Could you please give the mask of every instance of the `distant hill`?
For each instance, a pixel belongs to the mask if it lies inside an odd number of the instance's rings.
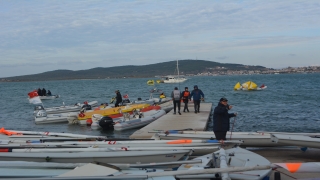
[[[94,79],[117,78],[138,78],[159,76],[172,75],[177,74],[176,67],[176,61],[168,61],[170,62],[165,62],[147,65],[136,66],[130,65],[126,66],[106,67],[108,68],[99,67],[91,69],[74,71],[70,70],[58,70],[46,72],[38,74],[19,76],[4,78],[4,79],[12,81],[36,81],[59,80],[84,79]],[[207,72],[223,71],[250,70],[267,70],[267,68],[262,66],[253,66],[238,64],[221,63],[203,60],[179,60],[179,71],[181,75],[195,74]]]

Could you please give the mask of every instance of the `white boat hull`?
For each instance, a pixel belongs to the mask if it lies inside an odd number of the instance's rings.
[[[320,148],[320,139],[318,138],[314,138],[307,136],[298,135],[280,134],[272,134],[271,137],[272,141],[274,141],[274,142],[288,145],[293,146],[303,147]]]
[[[241,147],[231,148],[232,149],[225,150],[226,160],[229,162],[227,168],[239,167],[246,168],[244,167],[261,166],[266,166],[270,165],[270,161],[263,157],[259,155],[245,149],[239,148]],[[227,174],[231,179],[244,180],[261,180],[265,178],[270,176],[272,169],[261,170],[245,171],[239,173],[233,173],[231,172]],[[208,154],[194,159],[192,160],[202,160],[202,163],[194,164],[184,164],[179,167],[178,171],[198,169],[204,169],[205,166],[210,166],[210,161],[212,158],[212,154]],[[212,174],[202,174],[198,175],[181,175],[177,178],[189,178],[200,179],[204,178],[206,179],[211,177],[212,179]],[[216,168],[221,166],[219,163],[219,151],[216,151],[214,156],[218,159],[214,161]]]
[[[241,140],[245,141],[241,144],[241,146],[246,147],[264,147],[283,146],[283,144],[279,143],[273,143],[270,137],[270,134],[257,134],[259,133],[249,134],[251,133],[246,134],[233,132],[231,136],[230,132],[229,131],[227,135],[227,140],[230,140],[230,134],[232,140]],[[170,138],[171,140],[178,139],[201,139],[206,140],[211,139],[215,139],[215,136],[213,132],[211,132],[207,134],[171,134],[165,135],[167,134],[159,133],[156,137],[156,138],[169,140]]]
[[[76,112],[68,112],[70,113],[53,114],[48,114],[45,116],[35,116],[35,124],[42,124],[59,123],[69,123],[67,122],[74,120],[72,119],[77,120],[78,113]]]
[[[92,162],[111,163],[144,163],[161,162],[178,161],[182,157],[188,153],[189,153],[189,150],[173,150],[171,151],[128,151],[106,152],[83,152],[71,153],[73,152],[67,153],[27,153],[29,152],[23,153],[0,153],[0,159],[3,161],[22,161],[43,162],[48,162],[71,163],[88,163]]]
[[[45,108],[45,110],[47,113],[48,114],[67,113],[65,112],[76,112],[80,111],[82,107],[85,104],[81,104],[79,105],[75,105],[63,106],[55,107]],[[87,104],[93,107],[97,106],[98,105],[98,101],[92,101]]]
[[[123,121],[121,117],[121,121],[119,118],[115,119],[114,118],[114,122],[119,122],[114,125],[114,130],[119,131],[131,129],[142,127],[154,121],[162,116],[166,114],[167,113],[163,110],[161,110],[155,111],[157,110],[152,110],[144,113],[144,117],[136,119],[132,118],[133,119]]]
[[[46,100],[55,99],[60,97],[60,95],[50,95],[48,96],[39,96],[41,100]]]

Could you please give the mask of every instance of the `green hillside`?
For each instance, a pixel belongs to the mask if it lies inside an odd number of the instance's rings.
[[[165,62],[147,65],[137,66],[130,65],[126,66],[106,67],[108,68],[101,67],[85,70],[74,71],[68,70],[58,70],[46,72],[38,74],[29,75],[12,77],[4,78],[11,81],[33,81],[56,80],[81,79],[94,79],[117,78],[133,78],[150,77],[159,76],[172,75],[177,73],[176,68],[176,61],[168,61],[170,62]],[[221,63],[203,60],[179,60],[179,70],[180,74],[188,75],[189,74],[195,74],[207,72],[227,71],[230,70],[234,71],[239,70],[267,70],[267,68],[260,66],[252,66],[237,64]]]

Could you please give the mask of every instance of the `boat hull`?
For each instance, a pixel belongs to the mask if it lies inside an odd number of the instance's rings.
[[[71,163],[89,163],[93,162],[110,163],[142,163],[161,162],[165,162],[176,161],[183,157],[183,156],[189,152],[189,150],[176,150],[172,151],[131,151],[109,152],[85,152],[71,153],[73,152],[67,153],[31,153],[25,152],[27,153],[0,153],[0,159],[3,161],[22,161],[43,162],[48,162]]]
[[[127,121],[121,122],[123,120],[120,120],[114,119],[115,122],[119,122],[114,125],[114,130],[119,131],[120,131],[137,128],[142,127],[149,124],[150,123],[154,121],[162,116],[166,114],[167,113],[163,110],[152,110],[145,113],[144,117],[137,119],[125,120]]]

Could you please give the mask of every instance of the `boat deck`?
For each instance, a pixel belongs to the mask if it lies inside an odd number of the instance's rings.
[[[194,104],[192,103],[188,103],[188,108],[191,112],[183,112],[183,108],[184,104],[182,103],[181,103],[181,115],[178,114],[178,113],[174,115],[172,110],[168,113],[155,121],[135,132],[130,136],[130,139],[148,139],[152,137],[155,133],[149,133],[149,131],[160,130],[174,130],[187,129],[189,128],[195,130],[202,131],[206,130],[207,126],[207,125],[212,107],[212,103],[201,103],[200,106],[200,113],[194,113]]]

